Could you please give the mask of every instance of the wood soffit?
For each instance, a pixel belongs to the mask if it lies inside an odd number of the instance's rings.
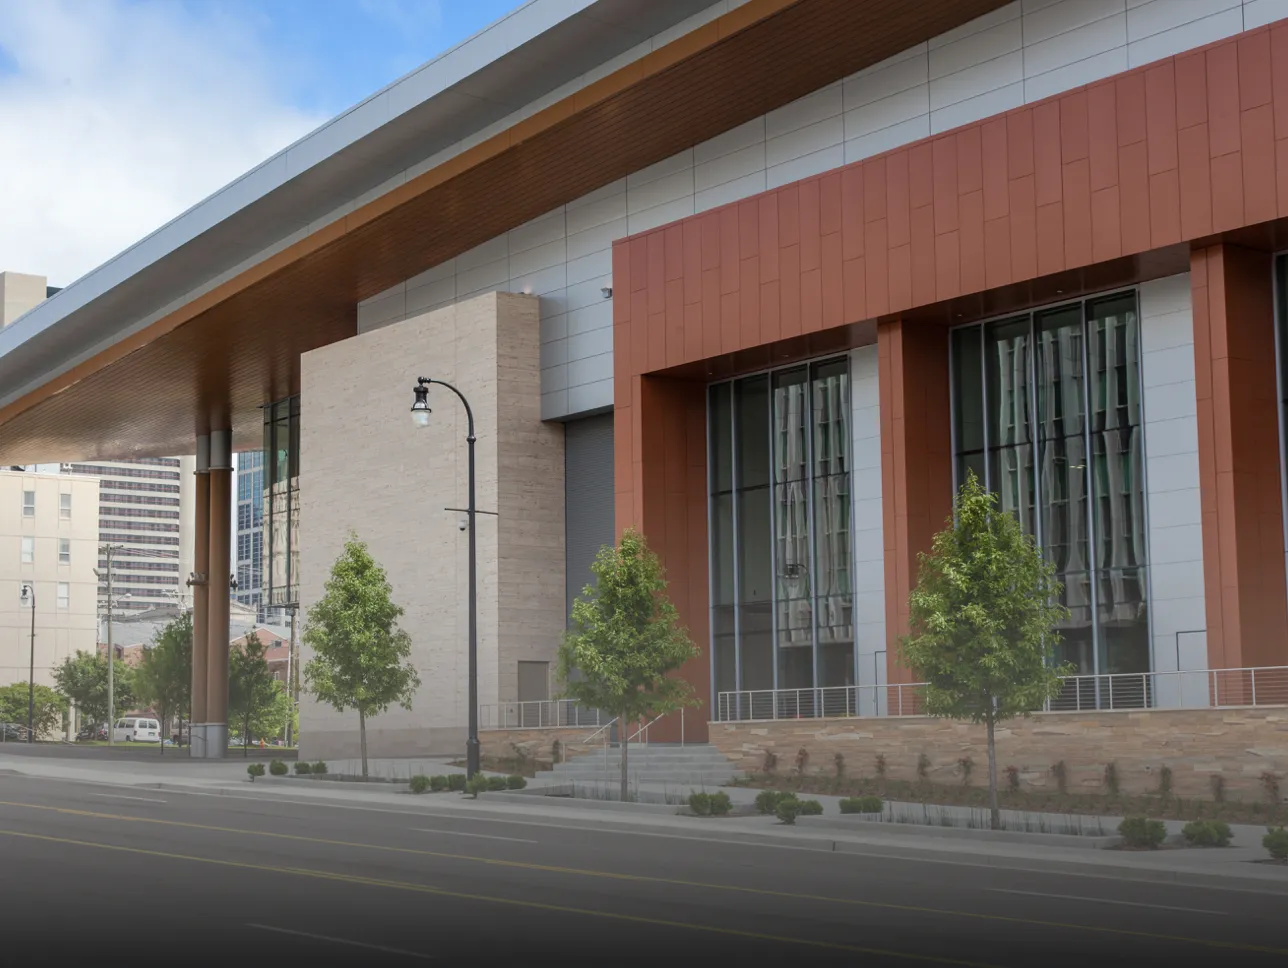
[[[299,354],[355,334],[357,303],[578,197],[1003,5],[1003,0],[753,0],[371,202],[0,410],[0,463],[182,454],[191,451],[193,436],[216,426],[232,426],[236,450],[260,446],[260,405],[298,391]]]

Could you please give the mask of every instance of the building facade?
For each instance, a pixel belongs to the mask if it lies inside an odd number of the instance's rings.
[[[33,670],[35,683],[53,687],[53,669],[78,651],[94,652],[96,632],[96,555],[98,484],[91,476],[27,473],[0,470],[0,612],[0,685],[27,681]],[[35,589],[34,614],[30,596],[23,598],[23,587]]]
[[[160,280],[172,235],[211,261],[136,311],[140,330],[72,382],[72,363],[0,399],[0,457],[71,460],[115,439],[135,458],[190,448],[214,498],[197,498],[198,534],[208,529],[213,597],[222,562],[254,563],[254,546],[218,551],[225,453],[263,447],[261,605],[310,607],[350,533],[364,540],[387,572],[424,684],[411,709],[378,716],[369,732],[373,756],[459,749],[465,721],[467,435],[476,443],[480,690],[484,721],[553,694],[552,659],[596,550],[629,526],[643,531],[666,565],[670,594],[702,654],[683,671],[704,705],[658,724],[652,738],[704,738],[709,720],[915,712],[916,683],[898,655],[919,557],[949,517],[955,488],[974,473],[1037,541],[1065,587],[1061,657],[1076,666],[1060,708],[1112,709],[1288,701],[1288,583],[1283,430],[1288,402],[1282,251],[1288,248],[1288,9],[1285,0],[758,0],[631,5],[535,1],[278,156],[219,196],[249,234],[270,190],[300,225],[235,265],[198,218],[146,241],[156,259],[118,281],[105,266],[102,287]],[[305,700],[300,713],[304,756],[352,755],[357,723]],[[406,415],[418,375],[448,381],[469,403],[434,385],[430,425],[418,430]],[[59,325],[75,285],[28,315],[31,345]],[[108,385],[147,375],[158,406],[146,412]],[[254,496],[238,487],[237,545],[254,526]],[[237,379],[203,361],[217,346],[238,354]],[[93,399],[94,417],[74,441],[65,429]],[[199,398],[174,359],[203,374]],[[98,311],[89,283],[77,312]]]
[[[255,609],[261,622],[273,621],[279,625],[282,617],[280,608],[271,608],[264,598],[264,455],[262,451],[248,451],[237,455],[235,563],[237,586],[233,596],[237,602]]]

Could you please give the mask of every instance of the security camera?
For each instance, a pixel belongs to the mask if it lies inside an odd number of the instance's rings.
[[[468,518],[466,517],[461,517],[458,521],[458,530],[463,532],[467,530],[469,525]]]

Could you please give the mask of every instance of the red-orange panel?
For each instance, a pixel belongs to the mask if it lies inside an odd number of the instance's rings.
[[[740,316],[740,294],[736,291],[729,293],[721,293],[721,353],[731,353],[742,348],[742,330]]]
[[[1181,221],[1179,187],[1179,172],[1173,169],[1150,175],[1150,197],[1151,239],[1154,247],[1160,247],[1181,241]]]
[[[781,324],[781,279],[775,280],[761,284],[760,303],[760,327],[762,341],[771,342],[780,339],[782,335]]]
[[[1011,266],[1011,242],[1010,237],[1011,221],[1007,218],[999,218],[986,221],[984,227],[985,279],[987,287],[992,288],[1008,284],[1013,281]]]
[[[1181,216],[1181,229],[1185,238],[1196,238],[1211,232],[1211,197],[1210,158],[1207,123],[1203,123],[1181,129],[1178,133]]]
[[[864,253],[864,201],[863,166],[856,164],[845,167],[841,173],[841,225],[843,249],[843,259],[849,260],[861,257]]]
[[[1136,70],[1120,77],[1115,81],[1116,97],[1116,114],[1119,148],[1146,139],[1145,78],[1143,72]]]
[[[1007,120],[1002,118],[987,122],[982,127],[982,169],[985,219],[990,220],[1007,215],[1009,210],[1007,131]]]
[[[982,189],[961,196],[960,207],[961,291],[965,293],[982,291],[986,286],[984,219],[984,202]]]
[[[889,280],[887,274],[888,270],[887,227],[884,219],[867,222],[865,247],[868,311],[871,316],[878,316],[889,311]]]
[[[1175,82],[1172,62],[1168,60],[1146,71],[1146,92],[1148,159],[1148,170],[1151,175],[1175,169],[1177,165],[1176,118],[1176,101]]]
[[[668,364],[666,349],[666,341],[667,320],[665,312],[649,315],[648,320],[648,370],[663,370]]]
[[[664,247],[665,241],[664,231],[657,231],[647,235],[648,280],[647,284],[649,314],[665,312],[665,295],[666,263]]]
[[[866,301],[866,293],[865,260],[861,257],[844,261],[843,266],[843,313],[847,323],[857,322],[867,318]]]
[[[1092,193],[1092,258],[1096,263],[1119,257],[1122,253],[1119,200],[1119,188],[1115,185]]]
[[[1118,184],[1117,164],[1116,109],[1116,92],[1113,82],[1103,82],[1089,88],[1087,94],[1088,138],[1088,154],[1090,162],[1091,188],[1094,191]]]
[[[779,241],[780,249],[800,244],[800,216],[799,207],[800,203],[798,186],[794,183],[777,190],[779,214]]]
[[[1123,253],[1144,252],[1150,248],[1149,188],[1146,143],[1138,141],[1119,148],[1119,178],[1122,230]]]
[[[1288,139],[1281,139],[1276,141],[1276,162],[1277,184],[1278,212],[1280,217],[1288,216]]]
[[[883,166],[885,191],[880,209],[886,219],[888,243],[891,247],[907,244],[911,241],[911,199],[909,177],[909,152],[905,150],[892,153]]]
[[[1058,272],[1066,268],[1064,245],[1064,223],[1063,206],[1060,201],[1046,205],[1038,206],[1036,214],[1038,272],[1043,275]]]
[[[866,222],[885,218],[887,213],[887,158],[879,157],[863,162],[864,200],[864,217]]]
[[[630,240],[629,244],[630,252],[630,271],[629,275],[631,292],[646,290],[648,283],[648,243],[646,237],[637,237]]]
[[[1269,30],[1251,31],[1238,39],[1239,82],[1240,106],[1244,110],[1270,104],[1272,100],[1271,40]]]
[[[1008,150],[1008,176],[1012,179],[1034,173],[1033,114],[1031,109],[1025,108],[1014,111],[1006,116],[1006,127]]]
[[[1089,142],[1088,93],[1082,89],[1059,99],[1061,134],[1060,132],[1061,158],[1063,164],[1089,158]]]
[[[800,249],[798,244],[780,249],[780,318],[781,336],[785,338],[800,335],[802,331],[801,314],[801,278]]]
[[[821,269],[811,269],[802,272],[800,285],[801,311],[801,329],[806,333],[819,331],[823,324],[823,310]]]
[[[698,216],[701,233],[701,266],[704,271],[719,268],[721,260],[720,245],[720,218],[718,212],[711,212]]]
[[[759,235],[762,243],[759,251],[761,279],[762,283],[779,279],[779,246],[778,193],[770,192],[760,196],[758,205]]]
[[[738,210],[736,206],[729,206],[719,210],[720,238],[720,266],[721,294],[725,295],[736,292],[739,284],[740,240]]]
[[[741,276],[742,280],[739,291],[739,323],[741,331],[740,348],[757,345],[762,341],[760,330],[760,285],[759,281],[760,273],[758,258],[752,257],[742,261]]]
[[[820,185],[818,179],[809,179],[799,184],[800,253],[802,272],[816,269],[821,265],[820,226]]]
[[[1033,110],[1035,177],[1035,202],[1038,207],[1060,201],[1062,192],[1061,134],[1060,123],[1060,105],[1058,101],[1049,101],[1037,105]]]
[[[1063,167],[1063,178],[1064,250],[1066,263],[1069,267],[1087,265],[1092,262],[1092,226],[1090,188],[1090,161],[1085,158],[1066,163]]]
[[[822,288],[822,328],[829,328],[842,325],[845,321],[843,307],[843,264],[841,234],[839,230],[824,236],[821,241],[822,259],[820,280]]]
[[[1237,228],[1244,224],[1243,170],[1241,153],[1233,152],[1211,159],[1213,231],[1219,232]]]
[[[1206,54],[1207,71],[1208,113],[1210,147],[1214,157],[1240,150],[1239,85],[1237,53],[1237,44],[1228,42],[1209,49]]]
[[[684,223],[674,223],[664,230],[665,280],[669,281],[682,279],[685,271],[684,231]]]
[[[684,282],[681,277],[666,282],[666,366],[677,366],[685,361],[685,331]]]
[[[614,324],[621,324],[629,321],[631,301],[630,244],[623,242],[614,243],[612,251],[612,285],[621,295],[613,301]]]
[[[841,171],[832,171],[822,176],[819,180],[820,204],[820,234],[825,237],[841,231],[842,225],[841,192]]]
[[[684,221],[682,238],[683,258],[684,299],[686,304],[700,303],[702,298],[701,282],[702,276],[701,222],[697,218]]]
[[[936,234],[954,231],[959,228],[957,137],[947,136],[932,141],[933,178],[934,230]]]
[[[1036,207],[1034,197],[1034,175],[1011,179],[1010,184],[1010,226],[1011,262],[1013,278],[1020,280],[1032,278],[1037,275],[1037,240]]]
[[[983,189],[982,152],[982,128],[978,124],[964,129],[957,134],[957,164],[958,192],[963,195]]]
[[[704,357],[718,356],[722,351],[720,269],[717,267],[704,270],[702,277],[702,293],[703,353]]]
[[[1175,77],[1177,108],[1177,125],[1180,130],[1207,122],[1206,55],[1200,51],[1178,56],[1175,62]]]
[[[758,202],[754,197],[740,202],[738,206],[739,236],[739,258],[744,260],[759,255],[759,207]]]
[[[1277,215],[1277,197],[1273,108],[1269,103],[1243,111],[1241,117],[1244,203],[1244,218],[1250,223],[1273,220]]]
[[[911,244],[905,244],[888,250],[888,304],[884,312],[899,312],[913,307],[911,255]],[[867,276],[871,278],[872,272],[869,267]],[[869,265],[872,257],[868,257]]]
[[[953,298],[961,294],[960,234],[956,231],[941,233],[935,237],[936,296],[941,300]]]
[[[914,303],[918,305],[927,305],[936,301],[936,283],[934,217],[933,206],[925,205],[912,211],[912,234],[911,253],[912,275],[912,292]]]
[[[1288,137],[1288,25],[1280,24],[1271,29],[1272,81],[1276,127],[1276,139]]]
[[[684,305],[684,354],[686,361],[694,361],[704,358],[703,339],[704,332],[703,323],[703,308],[701,302]]]
[[[631,352],[633,373],[644,372],[648,367],[648,295],[646,290],[639,290],[631,294],[632,307],[631,312]]]
[[[910,208],[914,209],[934,203],[934,170],[933,143],[924,141],[911,145],[908,150],[908,175]]]

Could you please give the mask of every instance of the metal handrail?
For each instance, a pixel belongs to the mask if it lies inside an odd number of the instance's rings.
[[[589,710],[570,699],[507,702],[483,704],[479,707],[480,730],[502,730],[516,728],[542,729],[551,728],[566,728],[600,724],[602,714],[597,710]]]

